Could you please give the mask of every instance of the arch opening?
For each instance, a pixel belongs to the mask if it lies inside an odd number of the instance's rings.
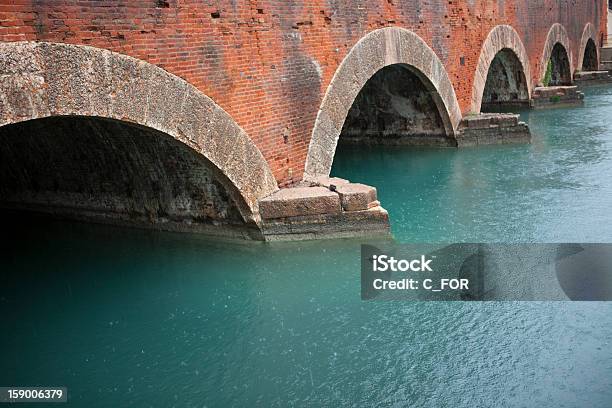
[[[338,142],[340,146],[344,144],[425,146],[457,146],[454,138],[449,137],[447,128],[440,110],[443,103],[430,82],[414,68],[404,64],[393,64],[384,67],[375,73],[364,85],[351,105],[341,130]]]
[[[482,98],[481,111],[486,112],[496,111],[503,108],[509,108],[520,107],[529,105],[529,92],[526,75],[522,64],[516,54],[510,48],[504,48],[497,53],[491,62],[488,70]]]
[[[70,218],[137,226],[153,226],[160,229],[185,230],[235,236],[255,233],[255,227],[248,219],[248,206],[237,189],[218,168],[196,151],[172,137],[154,129],[117,120],[87,116],[53,116],[0,126],[0,204],[4,209],[32,211],[57,215]]]
[[[551,56],[549,61],[545,78],[545,86],[568,86],[572,84],[572,79],[570,63],[567,51],[561,43],[557,42],[552,49]],[[549,79],[548,83],[546,85],[546,79]]]
[[[595,42],[590,37],[587,41],[584,53],[582,68],[582,71],[598,71],[598,61],[597,48]]]
[[[336,148],[351,108],[368,81],[387,66],[400,65],[421,79],[432,96],[441,116],[446,134],[453,138],[463,117],[453,86],[441,61],[427,43],[415,33],[399,27],[388,27],[372,31],[362,38],[353,46],[336,71],[328,87],[320,107],[313,129],[305,165],[304,180],[329,175],[336,152]],[[347,127],[352,123],[355,116],[353,111]]]

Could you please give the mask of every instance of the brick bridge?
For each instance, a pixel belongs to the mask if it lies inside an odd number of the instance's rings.
[[[510,134],[525,139],[525,128],[514,117],[477,115],[496,105],[528,105],[538,95],[548,95],[545,86],[571,86],[575,75],[599,68],[599,48],[607,33],[607,9],[605,0],[449,0],[419,1],[381,0],[273,1],[246,0],[228,1],[156,0],[130,1],[18,0],[0,3],[0,200],[4,207],[36,210],[125,223],[152,223],[166,229],[182,229],[187,225],[197,230],[255,236],[269,228],[271,237],[300,232],[315,237],[323,224],[332,230],[357,229],[386,222],[386,213],[378,205],[374,189],[324,178],[329,175],[338,141],[349,143],[377,143],[458,146],[488,142],[477,123],[501,129],[501,134],[485,136],[504,143]]]

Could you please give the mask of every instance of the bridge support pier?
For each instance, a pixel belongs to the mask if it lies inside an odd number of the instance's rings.
[[[351,183],[340,178],[318,177],[292,188],[283,189],[259,201],[259,210],[262,221],[262,230],[265,241],[282,241],[384,235],[389,235],[389,220],[387,211],[380,206],[375,188],[361,184]]]
[[[457,134],[457,143],[458,147],[464,147],[480,145],[526,143],[531,143],[531,135],[528,125],[519,120],[519,114],[497,113],[484,113],[465,117],[460,124]]]
[[[559,86],[539,87],[535,88],[532,94],[532,98],[530,103],[532,108],[537,109],[555,107],[564,107],[579,106],[584,103],[584,94],[575,86]]]
[[[612,75],[610,75],[609,71],[584,71],[575,73],[574,77],[574,81],[577,86],[582,87],[582,86],[595,85],[611,83],[612,81]]]

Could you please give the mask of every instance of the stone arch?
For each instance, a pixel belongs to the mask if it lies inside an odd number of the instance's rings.
[[[322,175],[329,175],[336,149],[338,140],[348,113],[355,99],[368,80],[384,67],[398,64],[406,66],[419,75],[430,86],[436,105],[440,111],[447,134],[453,136],[462,116],[453,86],[442,63],[431,48],[415,33],[399,27],[390,27],[372,31],[355,44],[341,63],[328,87],[315,121],[305,167],[305,178]]]
[[[542,84],[547,71],[548,62],[553,54],[556,45],[559,50],[558,44],[563,50],[567,57],[569,65],[569,73],[570,81],[573,76],[574,68],[573,60],[571,50],[569,37],[564,26],[559,23],[555,23],[551,27],[548,33],[544,46],[540,63],[538,80],[540,84]]]
[[[244,202],[242,204],[245,220],[259,222],[257,200],[270,194],[279,188],[262,154],[241,128],[221,107],[184,80],[154,65],[131,57],[106,50],[87,46],[40,42],[0,43],[0,126],[54,116],[76,116],[112,119],[152,129],[166,134],[205,157],[236,188]]]
[[[580,43],[579,54],[579,58],[577,62],[577,69],[583,70],[585,59],[585,55],[587,52],[587,46],[594,46],[597,65],[599,64],[599,50],[597,46],[597,32],[593,24],[589,22],[585,26],[581,38]]]
[[[479,113],[481,109],[482,101],[488,74],[490,66],[499,52],[506,49],[511,51],[521,63],[526,80],[527,86],[527,91],[530,97],[532,92],[531,73],[528,54],[521,40],[519,35],[514,28],[508,25],[500,25],[493,28],[489,33],[482,47],[477,67],[474,78],[471,109],[471,113]]]

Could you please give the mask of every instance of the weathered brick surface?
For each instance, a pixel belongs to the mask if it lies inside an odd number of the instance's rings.
[[[366,34],[376,29],[391,26],[404,27],[418,34],[441,60],[454,88],[461,110],[465,113],[471,109],[473,83],[483,42],[493,27],[504,24],[512,26],[520,36],[531,65],[531,83],[537,84],[542,67],[542,54],[550,28],[555,22],[565,26],[574,65],[581,59],[584,26],[590,21],[598,38],[606,33],[605,0],[517,0],[495,1],[486,0],[420,1],[376,0],[301,1],[223,0],[210,1],[190,0],[116,0],[98,1],[76,0],[11,0],[0,3],[0,41],[37,40],[91,45],[129,55],[157,65],[185,79],[211,98],[233,117],[261,150],[280,185],[287,185],[301,179],[315,119],[324,94],[339,65],[352,47]]]

